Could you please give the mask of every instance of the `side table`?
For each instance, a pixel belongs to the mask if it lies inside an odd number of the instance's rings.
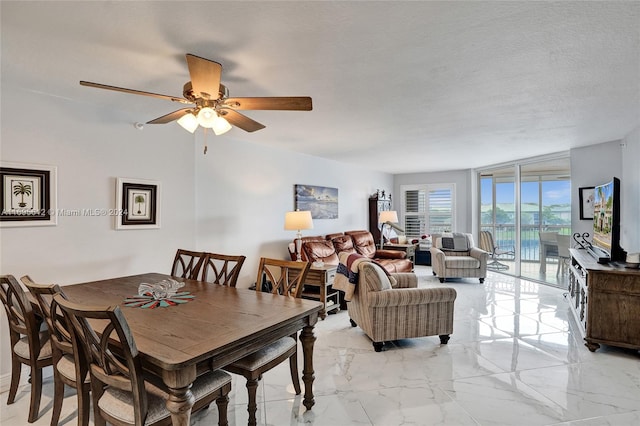
[[[314,300],[318,300],[323,304],[323,308],[319,313],[322,320],[324,320],[329,312],[340,309],[340,292],[332,288],[337,269],[337,265],[325,265],[321,266],[311,266],[308,272],[304,286],[302,297]]]

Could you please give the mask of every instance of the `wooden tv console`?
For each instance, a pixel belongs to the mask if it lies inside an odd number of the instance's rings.
[[[636,349],[640,349],[640,269],[630,269],[612,264],[604,265],[598,263],[589,253],[582,249],[570,249],[571,257],[569,288],[569,295],[572,312],[578,324],[586,345],[590,351],[594,352],[603,344]]]

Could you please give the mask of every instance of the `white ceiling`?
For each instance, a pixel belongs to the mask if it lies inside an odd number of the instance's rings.
[[[249,111],[245,114],[268,127],[252,134],[235,128],[224,137],[291,150],[393,173],[421,172],[473,168],[620,139],[640,124],[640,2],[328,2],[2,2],[2,81],[27,90],[77,102],[88,108],[109,106],[120,113],[106,119],[144,122],[178,109],[181,105],[147,97],[80,87],[79,79],[181,97],[188,74],[184,53],[191,53],[220,62],[224,66],[222,81],[234,96],[312,96],[312,112]],[[146,126],[145,131],[158,132],[173,124]]]

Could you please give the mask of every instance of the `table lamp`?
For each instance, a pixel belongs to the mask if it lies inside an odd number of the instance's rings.
[[[285,217],[284,230],[297,230],[295,247],[296,251],[296,260],[301,262],[301,240],[302,234],[300,230],[313,229],[313,223],[311,213],[310,211],[301,211],[298,210],[290,212],[286,212]]]
[[[380,235],[380,249],[383,249],[384,243],[384,226],[388,225],[397,230],[404,233],[404,230],[395,224],[398,223],[398,216],[396,211],[380,211],[378,223],[381,224]]]

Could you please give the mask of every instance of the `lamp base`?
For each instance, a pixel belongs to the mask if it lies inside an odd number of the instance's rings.
[[[300,231],[298,231],[296,238],[296,243],[295,241],[296,249],[296,260],[297,262],[301,262],[302,261],[301,254],[301,246],[302,242],[301,239],[302,235]]]

